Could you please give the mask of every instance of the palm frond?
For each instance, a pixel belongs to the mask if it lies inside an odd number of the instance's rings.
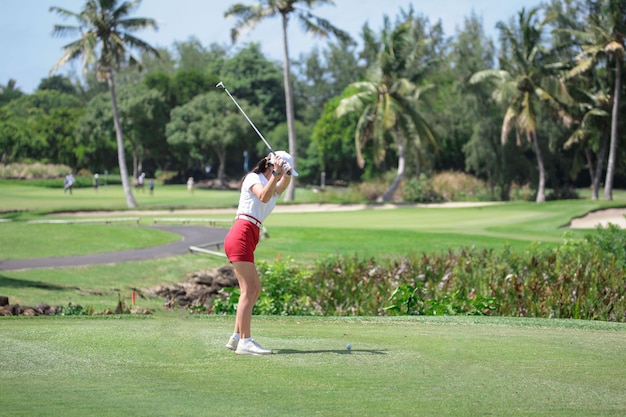
[[[64,37],[73,35],[82,33],[81,32],[81,27],[79,26],[56,25],[55,25],[53,27],[52,36],[59,37]]]
[[[298,13],[297,18],[306,33],[310,33],[314,36],[322,38],[326,38],[331,34],[341,41],[346,43],[353,44],[354,42],[353,38],[346,32],[332,25],[329,20],[316,16],[309,12],[304,13]]]
[[[513,127],[517,117],[517,113],[513,107],[508,107],[503,120],[501,131],[501,142],[503,145],[506,144],[509,134]]]
[[[541,88],[536,90],[541,90],[541,94],[545,94],[547,95],[546,99],[553,99],[562,104],[567,105],[572,105],[576,102],[571,96],[568,91],[563,79],[550,75],[541,77],[539,81]]]
[[[521,101],[522,105],[517,114],[516,123],[519,130],[527,134],[536,130],[536,118],[533,109],[532,104],[532,100],[531,95],[527,93],[523,95]]]
[[[73,18],[80,19],[79,14],[76,13],[71,11],[70,10],[55,6],[51,6],[49,9],[50,12],[55,12],[61,16],[63,18]]]
[[[592,135],[589,129],[583,128],[582,127],[573,131],[572,133],[563,145],[563,149],[567,150],[571,149],[575,145],[587,142],[588,138]]]
[[[596,61],[594,57],[590,56],[589,57],[579,60],[575,67],[570,70],[567,74],[567,78],[570,79],[578,76],[590,70],[594,65]]]
[[[234,44],[242,34],[252,29],[265,18],[277,15],[279,11],[270,4],[267,8],[262,3],[257,3],[252,5],[236,4],[232,6],[224,12],[224,17],[228,18],[233,17],[237,18],[235,25],[231,31],[231,40]]]
[[[501,84],[495,88],[492,92],[492,96],[493,100],[497,103],[506,105],[514,99],[518,93],[517,83],[514,79],[509,81]]]
[[[470,77],[469,82],[471,84],[475,84],[484,82],[487,80],[493,80],[498,83],[510,81],[511,77],[508,71],[493,69],[488,69],[486,70],[482,70],[475,73]]]
[[[365,160],[362,153],[362,149],[371,137],[372,133],[372,129],[373,121],[369,111],[366,109],[361,115],[358,120],[354,135],[357,162],[358,166],[362,169],[365,165]]]
[[[135,31],[140,30],[151,29],[158,30],[159,26],[158,21],[154,19],[142,18],[132,18],[119,21],[119,26],[123,28],[128,31]]]

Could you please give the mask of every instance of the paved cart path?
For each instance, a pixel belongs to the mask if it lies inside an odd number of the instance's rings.
[[[155,228],[179,234],[182,238],[175,242],[163,245],[123,251],[99,253],[77,256],[0,260],[0,270],[16,270],[38,268],[72,267],[101,264],[113,264],[117,263],[174,256],[189,253],[189,246],[196,246],[214,242],[222,242],[229,229],[202,226],[180,225],[168,226],[150,226]]]

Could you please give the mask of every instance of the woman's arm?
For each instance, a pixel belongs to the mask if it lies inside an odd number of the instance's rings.
[[[255,184],[251,189],[254,195],[264,203],[268,203],[275,194],[281,194],[286,189],[290,182],[291,176],[286,174],[282,168],[283,162],[281,158],[277,155],[275,162],[274,170],[265,186],[261,186],[261,184]],[[275,172],[279,175],[274,175]]]
[[[268,203],[277,191],[277,186],[280,177],[272,175],[269,180],[267,184],[263,186],[259,183],[253,185],[251,189],[252,193],[264,203]]]

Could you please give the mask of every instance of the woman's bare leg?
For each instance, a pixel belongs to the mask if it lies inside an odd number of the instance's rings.
[[[234,332],[240,334],[241,339],[243,339],[251,337],[251,319],[253,307],[259,296],[261,291],[261,285],[255,264],[251,262],[232,262],[234,270],[240,289],[240,297],[238,302]]]

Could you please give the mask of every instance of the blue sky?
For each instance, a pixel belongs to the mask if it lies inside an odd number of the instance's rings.
[[[6,85],[10,79],[16,80],[18,88],[27,93],[33,93],[42,78],[47,77],[50,69],[62,55],[62,47],[74,38],[55,38],[51,36],[53,26],[58,23],[72,25],[75,21],[63,21],[60,16],[49,11],[50,5],[59,6],[75,12],[79,12],[86,0],[0,0],[0,84]],[[385,15],[394,20],[401,10],[408,10],[411,4],[416,12],[427,17],[431,23],[442,22],[446,36],[454,36],[458,28],[462,27],[465,18],[473,12],[482,20],[486,33],[495,40],[496,33],[494,26],[499,21],[507,21],[524,7],[528,9],[540,5],[540,0],[378,0],[335,0],[335,6],[319,7],[313,10],[314,14],[328,19],[336,26],[348,32],[358,41],[361,27],[367,22],[373,30],[380,30]],[[132,16],[154,18],[160,22],[159,30],[141,32],[136,35],[154,46],[169,48],[177,41],[185,41],[193,37],[199,39],[204,46],[215,42],[225,46],[230,46],[230,30],[234,24],[234,20],[224,18],[224,10],[236,3],[253,4],[254,0],[144,0]],[[259,25],[241,38],[238,45],[248,42],[258,42],[269,59],[282,61],[281,19],[274,18]],[[322,49],[325,42],[308,37],[296,22],[292,21],[289,26],[289,45],[291,58],[310,51],[317,45]],[[59,74],[66,74],[73,69],[79,71],[79,67],[68,66]]]

